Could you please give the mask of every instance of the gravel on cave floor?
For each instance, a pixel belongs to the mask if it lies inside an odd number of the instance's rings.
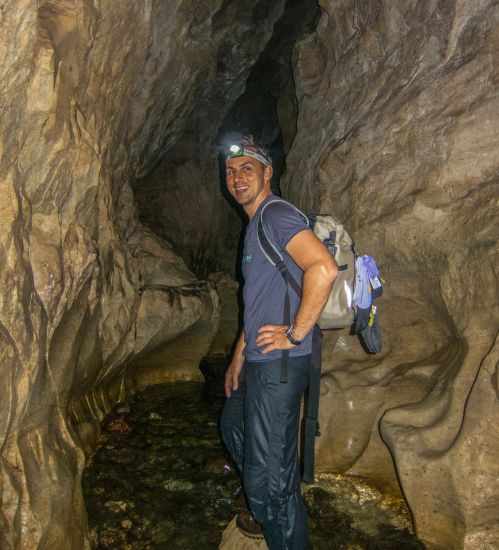
[[[239,480],[230,466],[221,444],[216,422],[224,401],[217,399],[206,399],[201,383],[177,382],[153,386],[133,396],[126,405],[122,405],[106,419],[99,447],[83,475],[83,487],[89,519],[91,538],[96,549],[137,550],[205,550],[218,548],[222,532],[233,516]],[[402,501],[387,498],[360,480],[343,476],[321,475],[315,484],[303,487],[309,511],[309,524],[314,550],[424,550],[424,545],[411,533],[409,515]]]

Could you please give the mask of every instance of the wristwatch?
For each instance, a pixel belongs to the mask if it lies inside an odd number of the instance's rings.
[[[293,325],[290,325],[288,329],[286,330],[285,334],[287,338],[293,345],[298,346],[302,343],[302,340],[299,340],[294,337],[293,332]]]

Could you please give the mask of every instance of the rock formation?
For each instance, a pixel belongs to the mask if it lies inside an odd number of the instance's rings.
[[[208,68],[204,75],[204,88],[200,88],[199,97],[193,99],[183,130],[151,172],[146,172],[132,182],[141,220],[156,232],[172,241],[177,251],[198,275],[205,276],[220,269],[235,273],[235,259],[241,228],[241,220],[222,193],[224,186],[218,161],[217,135],[222,122],[237,98],[243,94],[251,67],[271,35],[274,22],[283,12],[285,0],[253,2],[246,0],[242,2],[216,2],[225,6],[213,19],[213,37],[202,44],[202,53]]]
[[[268,546],[263,539],[252,539],[242,534],[239,530],[236,524],[236,519],[234,518],[229,524],[223,534],[221,542],[219,546],[219,550],[268,550]]]
[[[412,511],[418,535],[439,549],[499,548],[499,484],[497,416],[499,412],[497,376],[499,354],[498,157],[498,111],[499,10],[495,1],[405,1],[369,0],[365,2],[321,0],[322,16],[316,32],[301,41],[295,52],[295,74],[299,100],[298,132],[287,161],[289,169],[283,186],[285,194],[306,210],[327,210],[346,222],[360,250],[377,257],[387,283],[385,295],[380,305],[385,344],[382,356],[367,357],[352,337],[343,334],[328,359],[323,385],[322,412],[323,434],[319,441],[320,467],[364,475],[390,488],[399,483]]]
[[[198,377],[192,366],[211,344],[221,316],[215,285],[233,305],[236,291],[220,274],[201,281],[216,270],[232,271],[241,222],[220,194],[215,145],[218,130],[238,117],[229,111],[243,92],[249,74],[284,10],[285,0],[100,2],[85,0],[5,0],[0,7],[0,245],[2,293],[0,305],[1,372],[4,380],[0,392],[0,548],[74,550],[89,547],[80,480],[86,457],[96,443],[101,417],[130,390],[158,380]],[[382,355],[369,357],[349,334],[327,335],[318,461],[320,469],[361,475],[392,491],[402,491],[412,511],[418,535],[439,549],[482,549],[499,547],[498,417],[499,377],[498,143],[499,9],[493,0],[335,0],[319,0],[322,15],[316,31],[302,38],[294,53],[294,81],[281,74],[268,88],[276,100],[281,129],[275,129],[287,155],[283,194],[307,211],[329,211],[345,222],[361,250],[377,257],[387,283],[380,307],[385,345]],[[229,305],[215,349],[227,351],[235,316]],[[256,94],[258,75],[247,89]]]
[[[2,296],[0,306],[2,388],[0,394],[1,495],[0,548],[74,550],[89,547],[80,480],[84,459],[83,449],[96,435],[96,423],[128,386],[142,383],[131,362],[138,355],[190,332],[190,339],[172,350],[176,357],[187,344],[200,356],[205,353],[218,321],[218,301],[210,285],[200,284],[168,244],[146,232],[139,223],[129,182],[141,179],[188,129],[191,111],[207,101],[215,111],[225,101],[227,110],[243,88],[246,75],[270,36],[273,22],[280,15],[284,3],[208,1],[91,2],[87,0],[42,0],[38,2],[6,0],[0,8],[0,92],[1,96],[0,149]],[[250,27],[259,22],[259,32],[251,34]],[[233,21],[238,23],[241,34],[233,33]],[[182,377],[190,376],[183,367]]]

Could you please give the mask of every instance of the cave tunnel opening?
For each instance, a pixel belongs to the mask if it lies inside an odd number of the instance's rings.
[[[245,91],[236,101],[224,119],[217,136],[217,142],[224,142],[231,133],[242,135],[251,135],[269,150],[273,161],[273,170],[272,189],[274,193],[280,194],[279,182],[285,170],[285,159],[295,136],[298,113],[298,106],[292,68],[292,52],[297,41],[315,30],[320,17],[320,9],[316,2],[310,1],[288,0],[283,16],[275,25],[273,35],[252,69],[246,83]]]
[[[295,44],[306,35],[314,31],[320,18],[321,11],[316,1],[288,0],[281,16],[275,24],[270,39],[243,81],[238,83],[240,94],[234,98],[228,109],[226,104],[220,108],[223,118],[214,126],[213,119],[217,117],[211,112],[212,106],[202,102],[192,114],[186,129],[179,140],[167,151],[152,172],[132,183],[133,190],[141,221],[158,235],[169,241],[198,277],[205,278],[212,272],[223,271],[237,276],[237,252],[245,216],[232,202],[225,188],[224,166],[217,162],[218,150],[231,134],[250,134],[269,149],[273,160],[272,190],[280,195],[280,180],[285,170],[285,160],[295,135],[298,112],[292,65],[292,55]],[[266,3],[262,2],[253,9],[254,24],[258,25],[265,13],[260,14]],[[227,54],[221,49],[218,70],[223,74],[227,70],[225,58]]]

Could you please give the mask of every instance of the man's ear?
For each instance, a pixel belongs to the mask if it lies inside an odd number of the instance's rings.
[[[272,166],[266,166],[264,170],[264,178],[269,181],[271,180],[273,174],[273,170]]]

